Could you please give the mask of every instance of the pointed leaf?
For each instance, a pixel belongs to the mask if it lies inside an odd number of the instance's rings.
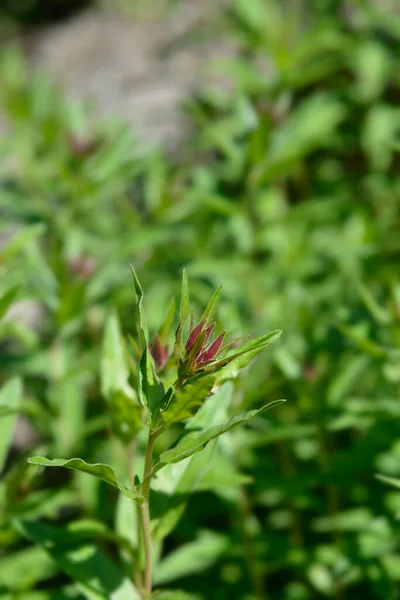
[[[219,286],[211,298],[200,320],[205,322],[205,327],[208,327],[212,323],[215,312],[222,290],[222,286]]]
[[[139,505],[143,502],[143,497],[136,491],[128,489],[125,485],[118,481],[112,468],[108,465],[100,463],[92,464],[87,463],[80,458],[64,459],[57,458],[50,460],[44,457],[38,456],[28,458],[28,463],[49,467],[63,467],[84,472],[104,481],[114,487],[120,490],[123,494],[132,499]]]
[[[172,328],[175,312],[175,305],[176,303],[174,298],[172,298],[169,303],[165,317],[162,325],[159,331],[159,337],[161,342],[165,347],[168,343],[169,339],[169,335]]]
[[[209,367],[205,367],[205,370],[211,369],[215,372],[217,385],[220,385],[224,382],[236,378],[240,371],[242,369],[248,365],[251,361],[256,356],[264,349],[279,338],[281,334],[281,330],[277,330],[265,335],[250,341],[242,346],[238,351],[209,365]]]
[[[17,417],[17,412],[20,406],[22,391],[22,385],[20,379],[15,378],[6,383],[0,390],[0,408],[3,412],[3,417],[0,421],[0,471],[2,470],[13,435]]]
[[[17,526],[24,535],[45,549],[46,551],[59,566],[74,582],[83,595],[89,600],[140,600],[140,595],[130,579],[105,555],[92,543],[82,538],[79,532],[70,531],[66,528],[56,528],[46,523],[27,521],[18,521]]]
[[[142,347],[142,351],[146,351],[148,344],[148,327],[143,305],[143,301],[144,295],[143,290],[140,283],[133,265],[130,265],[132,273],[136,295],[136,301],[138,321],[139,332],[141,340]]]
[[[261,414],[286,400],[276,400],[266,405],[260,409],[246,412],[233,418],[223,425],[217,425],[205,431],[199,432],[194,431],[189,433],[179,441],[177,445],[173,448],[163,452],[160,457],[160,465],[156,468],[161,468],[164,464],[175,463],[185,459],[193,454],[202,450],[211,440],[215,439],[223,434],[240,425]]]
[[[185,268],[182,275],[182,287],[180,307],[180,322],[182,326],[186,320],[189,314],[189,292],[188,277]]]
[[[175,390],[167,407],[161,414],[163,422],[168,426],[188,418],[195,414],[199,408],[210,394],[215,382],[215,375],[201,375],[191,379],[183,386],[181,390]]]
[[[182,343],[182,336],[183,328],[188,316],[190,311],[189,304],[189,288],[187,274],[184,268],[182,276],[182,286],[180,306],[180,321],[178,327],[176,331],[175,346],[176,353],[180,358],[182,355],[181,349]]]
[[[152,406],[156,404],[159,397],[163,390],[156,372],[154,361],[149,350],[148,333],[148,327],[143,305],[144,294],[138,278],[132,264],[131,267],[136,294],[136,301],[138,320],[139,333],[141,341],[142,353],[139,365],[138,384],[139,398],[142,404],[148,408],[151,414]]]

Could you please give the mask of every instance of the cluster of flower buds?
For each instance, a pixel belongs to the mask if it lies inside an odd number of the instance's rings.
[[[209,326],[204,319],[197,324],[194,328],[192,322],[189,334],[185,346],[185,355],[181,365],[183,373],[195,373],[211,363],[217,356],[222,346],[226,331],[222,331],[215,340],[210,340],[214,328],[216,324],[214,321]]]

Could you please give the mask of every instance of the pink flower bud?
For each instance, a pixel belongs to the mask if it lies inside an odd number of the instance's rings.
[[[207,349],[200,353],[196,359],[195,364],[198,365],[210,362],[214,359],[221,347],[226,332],[224,330],[214,341]]]
[[[204,327],[204,321],[202,321],[192,329],[187,340],[185,348],[187,352],[191,348],[199,336],[202,332]]]

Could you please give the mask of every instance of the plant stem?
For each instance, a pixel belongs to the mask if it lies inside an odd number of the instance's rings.
[[[131,443],[128,447],[127,452],[127,461],[128,475],[132,490],[135,485],[135,465],[136,451],[137,443],[135,437]],[[133,568],[133,576],[135,584],[138,590],[142,590],[143,586],[142,576],[139,565],[138,556],[134,556],[132,568]],[[134,503],[133,504],[134,518],[138,519],[138,523],[140,520],[139,507]]]
[[[144,582],[145,598],[151,599],[152,587],[152,544],[150,524],[150,509],[149,502],[151,478],[152,478],[152,456],[154,443],[159,434],[157,431],[153,432],[150,431],[147,443],[145,455],[145,461],[142,488],[142,494],[144,497],[144,501],[140,508],[140,519],[142,531],[145,561],[144,576]]]

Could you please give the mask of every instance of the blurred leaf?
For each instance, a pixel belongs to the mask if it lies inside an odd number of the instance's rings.
[[[197,540],[183,545],[162,559],[156,570],[154,579],[156,584],[165,584],[180,578],[189,576],[209,569],[217,562],[230,546],[230,540],[225,536],[209,531],[200,531]]]
[[[54,577],[57,572],[57,568],[47,555],[42,548],[36,546],[22,549],[12,552],[7,556],[2,556],[0,563],[0,581],[14,592],[32,588],[43,579]]]
[[[122,335],[118,318],[116,312],[111,312],[106,322],[100,368],[101,384],[102,392],[109,404],[114,434],[125,443],[129,443],[142,427],[142,410],[135,391],[129,384],[129,370],[126,355],[126,349]]]
[[[392,486],[400,489],[400,479],[386,476],[387,475],[382,475],[378,474],[374,476],[376,477],[376,478]]]
[[[79,534],[56,528],[44,523],[24,521],[20,521],[18,525],[23,534],[44,548],[63,571],[69,575],[75,582],[79,590],[90,600],[140,600],[140,596],[133,584],[112,562],[93,545],[81,540]]]
[[[0,471],[2,470],[7,456],[8,449],[13,437],[17,417],[16,412],[20,407],[22,392],[22,384],[20,379],[15,378],[7,382],[0,390],[0,409],[4,411],[3,416],[0,420]]]
[[[4,292],[0,297],[0,318],[2,318],[7,311],[14,299],[17,293],[18,289],[17,287],[13,287]]]

